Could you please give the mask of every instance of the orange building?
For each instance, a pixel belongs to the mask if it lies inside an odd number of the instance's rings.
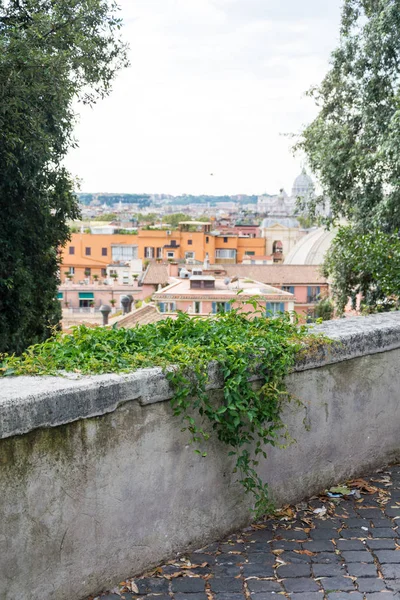
[[[257,238],[241,237],[237,235],[220,235],[210,232],[211,224],[189,222],[180,224],[179,229],[174,231],[162,230],[139,230],[136,235],[124,234],[106,234],[76,233],[72,234],[71,239],[61,251],[61,274],[69,273],[71,281],[78,281],[88,277],[103,278],[107,276],[106,268],[114,263],[119,263],[139,259],[143,261],[160,259],[166,261],[175,261],[190,260],[203,262],[208,253],[210,264],[233,264],[242,262],[245,256],[261,255],[265,253],[265,239]]]

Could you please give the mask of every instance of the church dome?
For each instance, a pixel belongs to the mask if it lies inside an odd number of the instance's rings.
[[[309,193],[313,191],[314,185],[312,180],[310,176],[306,172],[303,168],[301,175],[297,176],[293,184],[292,192],[292,196],[295,197],[308,195]]]
[[[332,242],[336,235],[337,230],[331,230],[327,231],[323,228],[316,228],[301,239],[292,249],[284,260],[284,264],[299,265],[320,265],[323,263],[324,257]]]

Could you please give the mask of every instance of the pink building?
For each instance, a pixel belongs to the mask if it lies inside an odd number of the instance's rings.
[[[153,300],[157,305],[161,313],[176,313],[178,310],[190,314],[207,316],[227,311],[239,307],[242,312],[254,312],[254,308],[248,301],[257,297],[259,305],[259,310],[269,316],[282,312],[294,310],[294,296],[290,293],[250,279],[241,279],[231,278],[219,279],[211,275],[203,273],[202,269],[193,269],[192,275],[188,278],[178,280],[153,295]]]

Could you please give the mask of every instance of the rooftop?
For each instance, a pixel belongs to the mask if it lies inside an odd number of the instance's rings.
[[[261,265],[248,265],[238,264],[236,265],[224,264],[223,267],[228,276],[237,276],[241,278],[250,278],[273,286],[290,285],[315,285],[327,284],[327,279],[321,274],[318,266],[310,265],[291,265],[283,264]],[[216,270],[221,269],[221,265],[213,265],[209,268]]]
[[[163,289],[155,293],[153,297],[156,301],[158,299],[182,296],[190,298],[205,297],[222,297],[232,299],[239,297],[247,297],[260,296],[272,299],[278,301],[290,301],[294,298],[292,294],[283,291],[274,287],[252,279],[246,278],[226,284],[224,279],[218,278],[215,281],[215,288],[211,289],[191,289],[190,284],[190,279],[183,279],[175,282]],[[214,280],[213,277],[201,275],[203,276],[192,276],[193,279],[200,280]]]

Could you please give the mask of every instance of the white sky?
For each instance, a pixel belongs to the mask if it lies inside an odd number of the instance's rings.
[[[124,22],[123,36],[130,44],[131,67],[118,75],[111,96],[91,109],[79,106],[80,118],[75,132],[80,146],[68,155],[67,167],[82,180],[81,191],[92,192],[246,194],[276,193],[281,186],[289,190],[300,169],[302,157],[293,157],[290,149],[293,141],[284,135],[297,132],[317,114],[313,102],[304,95],[311,85],[319,83],[327,70],[330,53],[338,43],[341,0],[120,0]]]

